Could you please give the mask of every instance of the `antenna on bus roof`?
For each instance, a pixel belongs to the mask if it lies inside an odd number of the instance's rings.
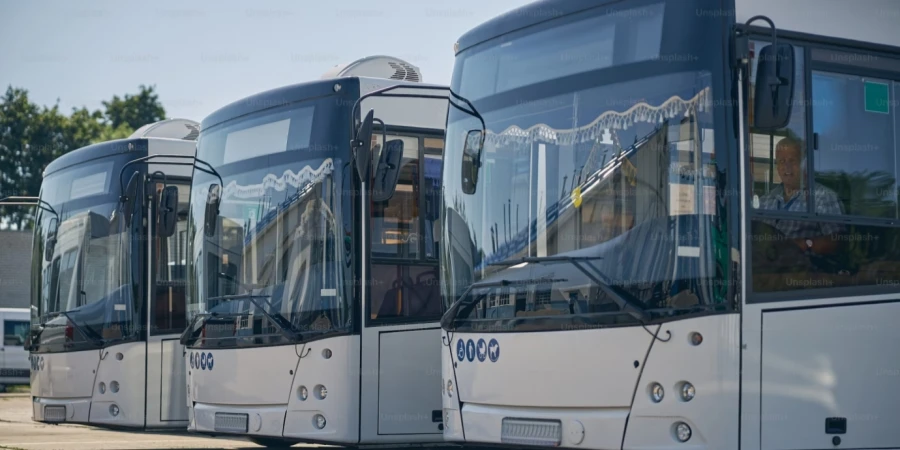
[[[142,138],[162,138],[177,139],[193,141],[199,136],[200,126],[198,122],[187,119],[173,118],[144,125],[129,136],[129,139]]]
[[[362,58],[352,62],[337,65],[322,75],[321,79],[358,76],[389,79],[395,80],[422,83],[422,78],[419,68],[406,61],[395,57],[382,55],[377,55]]]

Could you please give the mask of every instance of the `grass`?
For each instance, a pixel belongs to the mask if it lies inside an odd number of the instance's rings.
[[[10,393],[30,393],[30,386],[26,385],[17,385],[13,386],[8,386],[7,388],[7,392]]]

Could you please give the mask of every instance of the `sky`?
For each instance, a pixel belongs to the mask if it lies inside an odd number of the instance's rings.
[[[73,107],[102,108],[101,101],[138,91],[138,85],[155,85],[168,118],[178,117],[199,121],[221,106],[265,90],[316,79],[334,66],[375,54],[396,56],[419,67],[425,83],[449,84],[453,62],[453,45],[463,33],[487,20],[525,4],[532,0],[456,0],[451,3],[431,0],[331,1],[309,0],[209,1],[120,1],[0,0],[0,86],[5,91],[9,85],[27,89],[32,102],[50,107],[58,101],[62,111],[69,113]]]

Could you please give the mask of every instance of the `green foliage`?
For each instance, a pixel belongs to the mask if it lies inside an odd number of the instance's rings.
[[[154,91],[156,87],[140,85],[138,95],[126,94],[122,100],[116,95],[109,101],[104,101],[103,104],[106,110],[104,114],[109,124],[113,129],[117,129],[124,124],[135,130],[146,124],[156,122],[165,118],[165,111],[158,99],[158,95]]]
[[[0,198],[8,196],[39,196],[43,171],[53,160],[73,150],[95,143],[128,137],[134,130],[146,124],[165,119],[165,111],[152,87],[141,85],[137,95],[126,94],[123,99],[116,95],[109,101],[103,101],[104,110],[91,111],[84,107],[74,108],[69,116],[60,112],[58,103],[50,107],[37,105],[29,99],[27,90],[9,86],[0,100]],[[18,206],[0,207],[0,228],[28,229],[32,226],[33,208]]]

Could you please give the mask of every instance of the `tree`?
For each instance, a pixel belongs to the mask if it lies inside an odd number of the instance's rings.
[[[155,92],[155,86],[140,85],[138,94],[134,95],[126,94],[122,100],[116,95],[109,101],[104,101],[105,117],[113,130],[117,129],[124,124],[134,131],[144,125],[165,119],[165,111],[159,101],[158,96]]]
[[[52,161],[70,151],[92,144],[109,140],[126,138],[139,127],[165,118],[165,111],[153,90],[142,85],[137,95],[126,94],[122,100],[116,95],[109,101],[104,101],[105,111],[91,111],[84,107],[74,108],[68,117],[60,112],[58,102],[51,108],[38,106],[30,101],[27,90],[10,86],[0,100],[0,198],[7,196],[39,196],[43,172]],[[33,208],[16,206],[0,207],[0,228],[28,229],[32,226]]]

